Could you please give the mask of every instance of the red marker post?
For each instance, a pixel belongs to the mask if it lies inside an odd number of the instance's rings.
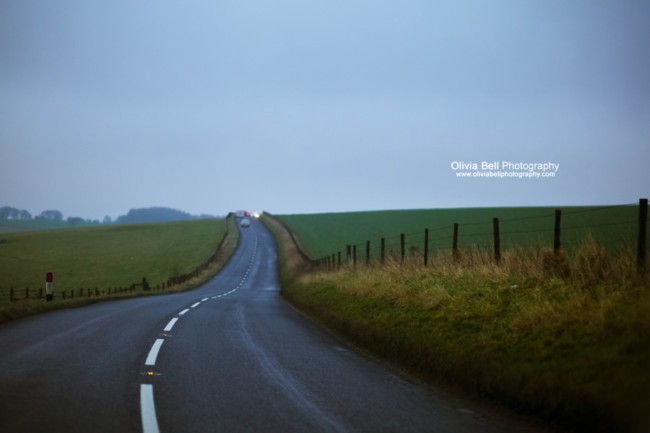
[[[53,297],[53,273],[51,272],[47,272],[46,275],[46,301],[52,301]]]

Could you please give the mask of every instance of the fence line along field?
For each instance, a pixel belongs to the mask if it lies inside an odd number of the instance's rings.
[[[204,263],[214,254],[227,229],[227,219],[208,219],[202,220],[152,224],[120,225],[0,234],[0,302],[8,303],[10,289],[14,287],[23,299],[25,288],[37,289],[44,287],[46,272],[54,273],[54,288],[55,298],[63,293],[87,288],[103,290],[128,287],[143,280],[143,276],[153,286],[191,272]]]
[[[580,246],[589,235],[597,242],[612,251],[634,247],[637,237],[639,203],[623,205],[555,208],[551,207],[476,208],[454,209],[406,210],[292,215],[276,215],[289,229],[297,234],[303,247],[312,258],[319,258],[339,252],[346,255],[346,245],[356,245],[359,250],[359,257],[365,256],[366,241],[371,243],[371,259],[376,260],[379,256],[381,238],[385,239],[386,255],[395,257],[400,254],[401,243],[400,234],[404,234],[406,250],[410,254],[422,254],[424,229],[429,229],[429,248],[431,252],[451,250],[453,241],[453,226],[458,223],[458,248],[475,247],[491,248],[493,240],[493,218],[500,218],[501,246],[505,249],[516,247],[523,248],[553,247],[555,209],[562,210],[562,245],[564,250],[570,252]]]

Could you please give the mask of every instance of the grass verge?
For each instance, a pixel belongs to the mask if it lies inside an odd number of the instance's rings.
[[[282,294],[301,310],[366,350],[432,383],[444,383],[457,387],[467,393],[504,404],[556,428],[579,431],[642,431],[650,425],[650,322],[650,287],[636,275],[633,254],[610,255],[596,243],[588,240],[571,259],[555,256],[541,249],[522,253],[515,250],[506,251],[500,266],[495,265],[488,252],[470,249],[457,263],[450,255],[440,254],[432,259],[433,266],[424,269],[419,262],[393,263],[383,267],[346,268],[332,273],[294,273],[282,287]],[[277,238],[283,255],[291,255],[286,236]]]

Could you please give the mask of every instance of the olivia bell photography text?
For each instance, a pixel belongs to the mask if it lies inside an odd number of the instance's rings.
[[[466,162],[462,161],[452,161],[450,167],[457,177],[484,178],[516,178],[520,179],[527,178],[531,179],[548,178],[555,178],[559,170],[560,164],[548,161],[547,162],[497,161]]]

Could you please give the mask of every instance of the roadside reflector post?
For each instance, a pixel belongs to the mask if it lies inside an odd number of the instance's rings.
[[[47,272],[46,275],[46,301],[52,301],[53,299],[53,273],[51,272]]]

